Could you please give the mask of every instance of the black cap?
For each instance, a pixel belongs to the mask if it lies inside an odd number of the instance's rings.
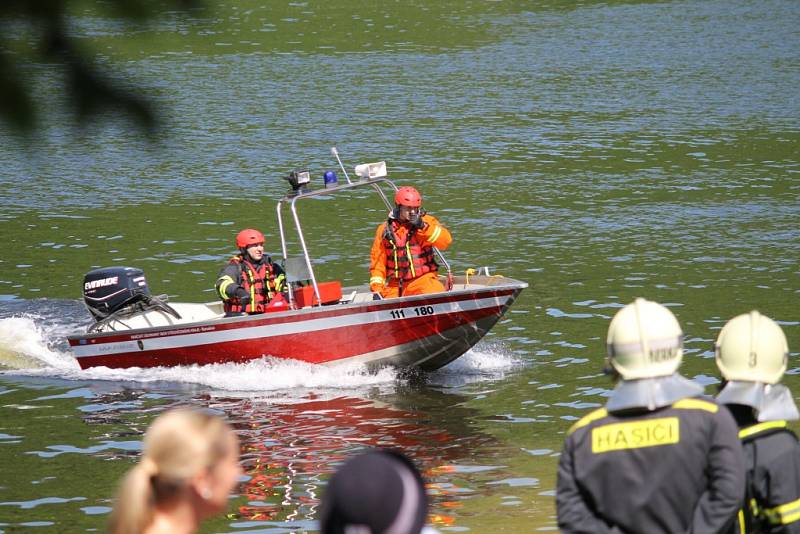
[[[330,480],[322,500],[320,519],[322,534],[342,534],[347,530],[356,530],[359,526],[364,532],[388,534],[417,534],[421,532],[426,520],[428,504],[423,479],[411,460],[401,453],[396,451],[375,449],[352,458],[342,465]]]

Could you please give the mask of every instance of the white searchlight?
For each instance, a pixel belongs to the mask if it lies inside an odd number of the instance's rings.
[[[361,180],[366,180],[385,177],[387,176],[387,170],[385,161],[380,161],[382,162],[360,164],[355,167],[355,174],[359,176]]]

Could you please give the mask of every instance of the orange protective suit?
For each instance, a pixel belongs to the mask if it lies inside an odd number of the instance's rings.
[[[388,254],[391,254],[391,245],[385,237],[385,231],[388,221],[381,224],[377,229],[371,251],[370,282],[371,291],[379,293],[385,298],[391,298],[400,296],[400,289],[402,284],[402,295],[407,296],[445,291],[444,285],[438,280],[435,262],[432,270],[419,275],[401,280],[388,268],[389,262]],[[426,214],[422,217],[425,225],[422,229],[417,230],[410,241],[415,247],[419,247],[423,250],[435,247],[445,251],[452,241],[452,237],[449,231],[439,223],[435,217]],[[400,224],[395,229],[395,234],[400,242],[406,242],[411,227],[407,224]]]

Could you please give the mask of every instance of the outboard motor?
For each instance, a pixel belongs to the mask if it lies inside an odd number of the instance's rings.
[[[142,269],[127,267],[111,267],[93,270],[86,274],[84,278],[83,291],[84,303],[96,321],[100,321],[125,307],[130,306],[138,302],[150,300],[150,292]]]

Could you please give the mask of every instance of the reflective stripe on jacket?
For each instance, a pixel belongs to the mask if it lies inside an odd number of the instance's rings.
[[[787,422],[782,420],[757,423],[753,420],[746,423],[740,420],[739,434],[744,452],[747,478],[746,495],[738,515],[738,520],[734,526],[725,532],[730,534],[757,533],[800,533],[800,444],[796,435],[787,428]]]

